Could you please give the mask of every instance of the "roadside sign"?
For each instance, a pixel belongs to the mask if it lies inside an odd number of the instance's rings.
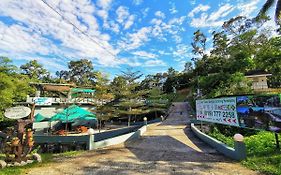
[[[26,117],[31,113],[31,109],[27,107],[23,106],[17,106],[15,107],[9,108],[5,110],[4,116],[10,119],[20,119]]]
[[[196,103],[196,114],[197,120],[209,122],[224,124],[224,125],[237,126],[239,127],[239,123],[237,115],[236,106],[236,99],[235,97],[231,97],[229,98],[208,99],[201,100],[197,100]]]

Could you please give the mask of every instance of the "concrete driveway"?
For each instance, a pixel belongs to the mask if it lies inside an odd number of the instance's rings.
[[[68,158],[64,157],[58,158],[56,163],[52,163],[46,167],[36,168],[32,169],[28,174],[100,174],[104,175],[125,174],[167,174],[218,175],[224,175],[228,174],[235,175],[253,175],[257,173],[243,167],[238,163],[228,159],[221,155],[213,149],[202,142],[195,137],[187,126],[190,120],[188,113],[188,103],[175,103],[170,110],[170,114],[166,120],[160,124],[154,124],[149,126],[147,131],[144,136],[140,139],[128,142],[124,144],[114,146],[103,149],[95,150],[86,152],[78,156]]]

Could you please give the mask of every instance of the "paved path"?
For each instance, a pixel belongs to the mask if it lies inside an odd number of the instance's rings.
[[[110,147],[105,149],[101,149],[87,152],[81,155],[69,158],[59,158],[57,163],[55,163],[43,168],[35,168],[30,171],[29,174],[84,174],[100,174],[104,175],[125,174],[181,174],[204,175],[224,175],[228,174],[239,175],[252,175],[257,174],[256,172],[246,169],[239,164],[228,159],[218,153],[213,149],[209,147],[196,138],[195,137],[187,126],[189,121],[187,109],[187,103],[175,103],[168,118],[163,123],[159,124],[150,125],[147,132],[145,134],[141,139],[133,141],[120,145]]]

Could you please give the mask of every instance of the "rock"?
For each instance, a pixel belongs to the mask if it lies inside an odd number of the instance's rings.
[[[17,166],[21,166],[21,164],[17,162],[16,162],[12,165]]]
[[[23,166],[27,165],[27,162],[23,161],[21,161],[20,166]]]
[[[6,167],[7,165],[7,163],[5,161],[1,160],[0,161],[0,168],[2,169]]]
[[[34,160],[28,160],[25,162],[29,164],[34,162]]]
[[[42,160],[41,156],[37,153],[36,153],[32,155],[33,159],[38,162],[40,162],[38,163],[42,162]]]

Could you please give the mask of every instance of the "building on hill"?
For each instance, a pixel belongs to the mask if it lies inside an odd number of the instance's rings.
[[[273,75],[264,71],[258,70],[252,70],[254,71],[250,71],[245,74],[245,77],[249,79],[252,83],[252,89],[255,91],[265,90],[265,92],[268,88],[267,79],[267,77]]]

